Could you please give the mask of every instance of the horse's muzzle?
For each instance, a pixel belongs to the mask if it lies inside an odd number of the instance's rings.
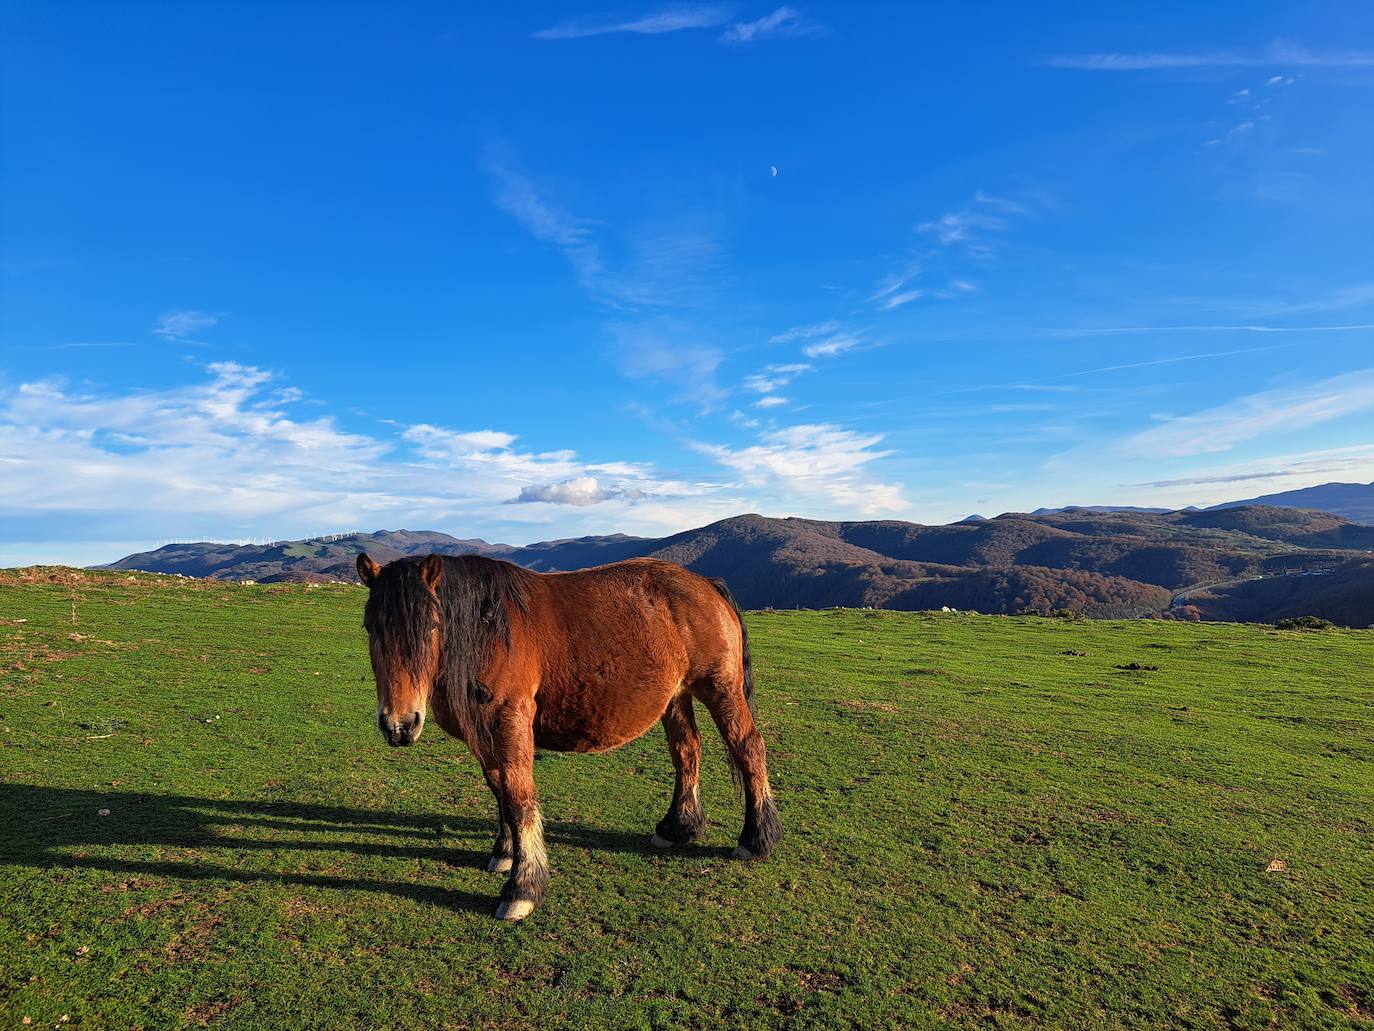
[[[379,729],[390,746],[399,747],[412,745],[419,736],[424,722],[424,715],[422,711],[418,711],[398,719],[379,712],[378,717]]]

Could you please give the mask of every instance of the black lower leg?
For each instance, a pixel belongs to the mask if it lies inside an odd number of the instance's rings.
[[[498,772],[493,769],[484,769],[484,777],[497,803],[498,828],[491,852],[491,858],[487,870],[504,872],[510,868],[514,853],[513,837],[511,827],[506,817],[498,777]]]
[[[697,793],[694,789],[691,793],[676,794],[668,812],[659,822],[656,827],[656,833],[660,838],[678,845],[692,843],[700,840],[705,836],[706,824],[704,813]]]
[[[739,846],[756,857],[766,856],[782,840],[783,830],[775,803],[770,794],[760,799],[751,798],[747,799],[744,827],[739,838]]]

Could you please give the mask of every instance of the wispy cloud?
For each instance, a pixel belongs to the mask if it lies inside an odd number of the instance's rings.
[[[798,10],[784,5],[765,16],[752,21],[733,23],[720,37],[721,42],[730,45],[742,45],[772,38],[796,38],[821,35],[827,31],[825,27],[811,20]]]
[[[878,434],[861,434],[829,424],[807,424],[771,430],[761,435],[758,444],[737,448],[694,442],[696,448],[740,476],[745,486],[781,495],[792,502],[808,500],[868,514],[901,511],[908,507],[900,485],[882,482],[870,474],[868,466],[892,453],[877,449],[883,438]]]
[[[624,33],[643,35],[657,35],[685,30],[717,27],[729,21],[731,9],[722,5],[695,5],[668,8],[636,18],[627,19],[587,17],[569,20],[533,33],[534,38],[544,40],[571,40],[609,34]]]
[[[793,327],[770,338],[770,343],[787,343],[799,340],[812,339],[816,337],[829,335],[838,331],[840,327],[839,321],[828,320],[823,322]]]
[[[816,340],[804,346],[801,351],[807,358],[831,358],[857,347],[861,342],[858,336],[847,332],[838,332],[825,338]]]
[[[882,279],[869,299],[883,309],[888,310],[899,307],[921,297],[926,292],[922,289],[914,288],[909,285],[921,274],[921,264],[912,263]]]
[[[757,19],[731,22],[732,9],[724,5],[690,5],[667,8],[643,16],[630,18],[605,16],[594,16],[571,19],[533,33],[533,38],[550,41],[579,39],[612,34],[659,35],[687,30],[698,30],[727,26],[717,39],[723,45],[740,46],[771,39],[799,38],[823,35],[829,30],[794,7],[783,6]]]
[[[672,227],[618,241],[605,222],[574,215],[551,201],[524,170],[508,145],[497,144],[487,148],[482,165],[492,184],[495,203],[537,239],[560,249],[572,267],[579,285],[600,300],[615,307],[668,307],[694,304],[708,294],[719,250],[716,238],[696,226]]]
[[[1274,350],[1286,345],[1275,345],[1266,347],[1239,349],[1220,352],[1199,353],[1147,360],[1082,370],[1052,378],[1059,379],[1093,375],[1124,370],[1194,361],[1228,357]]]
[[[968,205],[945,213],[937,218],[917,225],[918,232],[932,236],[943,247],[959,247],[976,257],[986,258],[997,248],[999,236],[1011,228],[1014,220],[1028,216],[1033,212],[1028,205],[1018,200],[992,195],[979,191]]]
[[[540,241],[552,244],[561,249],[573,267],[580,283],[586,288],[595,289],[605,276],[605,268],[599,248],[592,235],[593,222],[573,215],[549,203],[515,161],[507,148],[499,145],[488,148],[482,164],[493,184],[496,204]]]
[[[1105,335],[1180,333],[1244,332],[1261,333],[1298,333],[1366,331],[1374,330],[1374,324],[1321,325],[1311,326],[1277,326],[1261,324],[1243,324],[1239,325],[1188,325],[1104,327],[1077,329],[1058,329],[1049,331],[1053,336],[1078,337]]]
[[[1247,482],[1264,482],[1263,493],[1271,493],[1309,485],[1315,480],[1350,477],[1363,481],[1368,477],[1374,477],[1374,444],[1265,457],[1256,461],[1177,478],[1151,481],[1127,485],[1134,487],[1164,488],[1182,486],[1226,485]]]
[[[759,372],[746,377],[743,383],[745,389],[754,393],[769,394],[785,387],[799,375],[811,370],[812,366],[806,363],[791,363],[787,364],[773,364],[766,366]]]
[[[1278,436],[1374,409],[1374,369],[1364,369],[1312,383],[1260,392],[1186,416],[1160,416],[1158,425],[1128,436],[1112,449],[1118,456],[1140,458],[1174,458],[1232,450],[1240,443],[1261,437]]]
[[[782,343],[805,342],[801,349],[804,356],[811,359],[831,358],[857,347],[863,342],[859,333],[843,330],[838,320],[828,320],[818,323],[795,326],[770,338],[770,343]]]
[[[200,331],[217,325],[221,319],[218,315],[194,310],[174,310],[161,315],[153,332],[157,335],[171,341],[184,341]]]
[[[674,399],[696,405],[705,412],[719,408],[727,393],[716,383],[716,373],[724,357],[719,347],[701,340],[694,328],[675,319],[654,318],[638,322],[622,322],[609,327],[613,343],[612,357],[623,374],[632,378],[657,380],[665,386]]]
[[[1215,146],[1249,134],[1254,131],[1257,123],[1247,120],[1234,126],[1221,136],[1207,140],[1206,145]]]
[[[1287,66],[1292,67],[1374,67],[1374,51],[1314,51],[1292,43],[1276,42],[1265,50],[1256,52],[1231,51],[1159,52],[1104,52],[1075,55],[1058,55],[1047,58],[1042,63],[1051,67],[1095,71],[1139,71],[1210,67]]]

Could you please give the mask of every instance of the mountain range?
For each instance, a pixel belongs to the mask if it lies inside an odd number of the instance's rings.
[[[355,557],[365,550],[381,563],[414,554],[484,554],[545,572],[575,569],[640,556],[672,560],[708,576],[724,576],[745,608],[863,606],[896,609],[967,609],[992,613],[1075,611],[1098,617],[1142,617],[1271,621],[1294,615],[1318,615],[1350,627],[1374,624],[1374,528],[1325,512],[1264,505],[1167,512],[1073,509],[932,526],[896,521],[827,521],[742,515],[660,539],[617,535],[568,539],[518,546],[455,538],[435,531],[381,531],[267,545],[178,544],[127,557],[106,567],[264,582],[355,579]]]

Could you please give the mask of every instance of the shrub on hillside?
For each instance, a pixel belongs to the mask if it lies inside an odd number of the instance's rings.
[[[1310,615],[1301,616],[1282,619],[1276,622],[1275,628],[1285,630],[1329,630],[1335,626],[1330,620]]]

